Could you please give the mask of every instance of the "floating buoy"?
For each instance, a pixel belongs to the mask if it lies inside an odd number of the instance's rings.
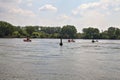
[[[60,44],[58,45],[63,46],[62,39],[61,37],[60,42]]]
[[[92,40],[92,44],[93,43],[96,41]]]

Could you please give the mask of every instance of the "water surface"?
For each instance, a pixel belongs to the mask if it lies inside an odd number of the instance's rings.
[[[23,39],[0,39],[0,80],[120,80],[120,41],[118,40],[99,40],[99,42],[95,43],[91,43],[91,40],[78,40],[77,39],[75,43],[68,43],[67,40],[63,40],[63,45],[61,48],[59,45],[59,39],[32,39],[32,42],[23,42]]]

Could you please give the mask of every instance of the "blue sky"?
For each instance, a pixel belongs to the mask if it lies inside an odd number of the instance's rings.
[[[120,0],[0,0],[0,20],[6,21],[11,23],[14,25],[21,25],[19,26],[31,25],[50,26],[61,26],[61,27],[65,25],[73,25],[77,27],[78,32],[81,32],[83,28],[92,27],[98,28],[101,30],[105,30],[109,27],[111,27],[111,26],[120,28]]]

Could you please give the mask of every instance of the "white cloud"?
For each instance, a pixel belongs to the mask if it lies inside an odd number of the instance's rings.
[[[120,0],[98,0],[95,2],[82,3],[82,4],[75,8],[72,12],[75,15],[70,14],[67,9],[64,5],[58,5],[58,7],[63,9],[58,12],[55,11],[58,11],[57,7],[53,5],[51,5],[54,4],[54,1],[49,3],[53,3],[51,4],[48,4],[47,5],[48,2],[44,0],[40,1],[42,0],[0,0],[0,20],[3,20],[11,22],[14,24],[19,25],[39,25],[56,26],[61,26],[69,24],[73,25],[77,26],[76,27],[79,31],[86,27],[96,27],[102,29],[112,26],[116,25],[119,26],[120,24],[119,25],[120,18],[119,20],[120,14]],[[37,10],[39,5],[43,5],[41,4],[45,3],[47,4],[40,7],[38,12],[38,10]],[[39,15],[39,11],[41,12],[43,11],[43,13],[41,13]],[[51,13],[52,12],[56,12],[55,14]],[[70,6],[69,10],[71,8]],[[36,2],[33,2],[34,1]],[[69,8],[69,5],[68,6]],[[45,14],[44,12],[45,11]],[[104,27],[101,27],[102,26]]]
[[[19,4],[23,1],[21,0],[17,0]]]
[[[120,8],[115,8],[114,10],[116,11],[120,11]]]
[[[27,0],[27,6],[29,7],[33,6],[33,0]]]
[[[93,3],[83,4],[80,6],[79,5],[79,9],[87,9],[97,7],[101,6],[100,5],[100,3],[94,2]]]
[[[31,7],[33,5],[30,1],[27,5],[27,6]]]
[[[47,4],[39,8],[40,11],[57,11],[57,8],[50,4]]]
[[[70,18],[68,15],[64,14],[62,15],[60,15],[59,18],[65,20],[71,19]]]
[[[14,8],[12,9],[8,12],[15,14],[22,15],[23,16],[27,16],[34,17],[35,15],[32,11],[26,10],[24,10],[20,8]]]
[[[101,0],[97,2],[88,3],[84,4],[82,4],[72,11],[73,14],[76,15],[80,14],[81,15],[85,13],[86,13],[86,11],[90,10],[88,11],[92,10],[90,11],[94,10],[93,11],[95,10],[99,12],[99,13],[103,13],[104,14],[109,12],[110,11],[119,11],[120,4],[120,0]]]
[[[26,0],[29,2],[34,1],[32,0]]]
[[[0,2],[4,4],[4,3],[7,4],[7,3],[9,4],[13,3],[12,4],[16,3],[18,3],[16,4],[21,3],[22,0],[0,0]]]
[[[34,17],[35,15],[32,11],[23,9],[19,7],[19,4],[23,1],[21,0],[10,0],[12,1],[8,0],[0,0],[0,3],[1,13],[5,15],[10,14],[12,15],[10,16],[15,15],[16,15],[20,16],[18,15],[23,16]]]
[[[119,17],[120,13],[119,15],[120,11],[120,0],[101,0],[97,2],[94,2],[84,3],[77,7],[76,9],[72,10],[72,14],[74,15],[73,21],[72,21],[74,24],[84,26],[83,28],[89,26],[96,26],[100,28],[101,29],[103,29],[107,27],[114,26],[115,24],[115,26],[119,24],[117,22],[120,20],[116,17]],[[103,26],[105,27],[102,27]],[[80,27],[79,28],[80,30]]]

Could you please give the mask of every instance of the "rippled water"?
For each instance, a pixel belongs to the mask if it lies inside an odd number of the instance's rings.
[[[59,45],[59,39],[32,39],[32,42],[23,42],[23,39],[0,39],[0,80],[120,80],[120,41],[118,40],[99,40],[99,42],[95,43],[91,43],[91,40],[78,40],[77,39],[75,43],[68,43],[67,40],[63,40],[63,44],[64,44],[61,48]]]

